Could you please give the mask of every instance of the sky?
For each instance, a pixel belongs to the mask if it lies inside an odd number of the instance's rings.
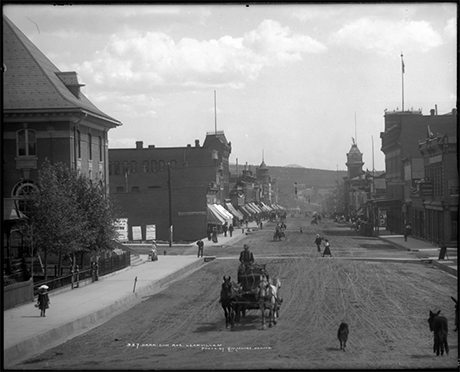
[[[196,138],[203,144],[207,132],[223,131],[232,145],[230,163],[258,165],[264,160],[267,166],[284,166],[294,164],[308,168],[335,170],[346,170],[346,157],[354,138],[363,155],[364,169],[385,170],[384,155],[381,151],[380,132],[384,131],[384,112],[403,109],[421,109],[425,116],[436,106],[439,114],[450,112],[457,102],[457,3],[381,3],[353,4],[288,4],[175,4],[83,5],[11,4],[3,5],[3,12],[61,71],[76,71],[85,85],[81,91],[101,110],[124,124],[109,131],[109,148],[135,148],[135,141],[143,141],[144,146],[173,147],[194,146]]]

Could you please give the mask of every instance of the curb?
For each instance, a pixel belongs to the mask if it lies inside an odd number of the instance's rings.
[[[195,269],[198,269],[207,261],[203,260],[198,260],[187,265],[177,271],[166,276],[154,282],[135,293],[130,294],[110,305],[91,314],[82,317],[33,337],[9,348],[4,350],[4,368],[10,367],[56,346],[75,336],[75,334],[93,327],[98,326],[113,317],[133,307],[142,301],[145,296],[156,294],[161,291],[163,286],[168,283]]]
[[[421,262],[422,262],[431,264],[441,270],[457,277],[458,277],[458,273],[455,269],[450,267],[445,264],[435,260],[431,259],[423,259],[422,257]],[[390,240],[388,240],[384,238],[379,237],[379,239],[399,249],[403,249],[403,250],[416,252],[419,250],[412,250],[409,248],[404,247]]]

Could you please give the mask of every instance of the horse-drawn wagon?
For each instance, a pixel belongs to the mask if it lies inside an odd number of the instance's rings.
[[[237,283],[232,282],[230,277],[224,277],[224,283],[222,284],[221,297],[220,301],[225,312],[227,327],[229,324],[233,327],[234,322],[239,323],[240,315],[245,318],[246,310],[255,310],[260,309],[262,314],[262,325],[265,329],[265,310],[269,309],[269,326],[276,323],[276,317],[278,317],[281,300],[278,293],[281,286],[279,278],[272,284],[266,269],[266,265],[250,264],[252,265],[241,265],[238,270],[237,278],[239,279]]]

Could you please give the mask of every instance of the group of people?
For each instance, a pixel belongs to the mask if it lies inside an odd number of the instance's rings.
[[[321,235],[317,234],[314,243],[316,244],[318,252],[321,253],[321,244],[324,240],[324,246],[325,244],[323,255],[323,257],[328,256],[332,257],[332,255],[330,249],[330,245],[328,239],[325,238],[320,236]]]

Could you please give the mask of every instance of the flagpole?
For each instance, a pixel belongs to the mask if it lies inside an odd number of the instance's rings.
[[[404,76],[405,68],[403,58],[403,54],[401,51],[402,72],[402,110],[404,113]]]

